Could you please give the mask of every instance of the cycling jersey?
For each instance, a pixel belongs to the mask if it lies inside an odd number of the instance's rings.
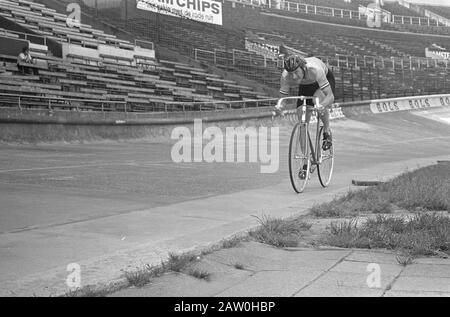
[[[284,70],[281,77],[280,93],[285,94],[289,94],[289,89],[301,85],[309,85],[317,83],[318,84],[318,88],[323,89],[330,85],[327,75],[329,71],[327,65],[319,59],[315,57],[309,57],[305,58],[306,62],[306,71],[305,75],[303,79],[296,79],[294,73],[286,72],[288,71]]]

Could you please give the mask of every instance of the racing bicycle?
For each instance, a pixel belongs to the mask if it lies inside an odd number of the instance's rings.
[[[304,103],[295,110],[298,117],[298,121],[293,128],[290,140],[288,161],[290,178],[292,186],[296,193],[302,193],[304,190],[312,174],[317,170],[319,181],[322,186],[326,187],[330,184],[333,172],[334,162],[334,145],[325,151],[322,147],[323,141],[323,126],[319,117],[320,111],[319,99],[315,97],[296,96],[298,97],[288,97],[279,99],[276,106],[278,110],[282,109],[282,102],[285,100],[300,100]],[[315,129],[310,129],[310,122],[307,121],[307,111],[311,113],[310,118],[315,118],[317,124]],[[314,100],[314,106],[307,105],[307,100]],[[290,111],[281,111],[283,116]]]

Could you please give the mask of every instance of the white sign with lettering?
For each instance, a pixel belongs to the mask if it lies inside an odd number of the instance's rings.
[[[167,15],[180,17],[190,19],[201,22],[214,24],[218,25],[222,25],[222,3],[214,0],[137,0],[137,8],[143,10],[155,12]]]
[[[420,96],[405,98],[398,98],[378,100],[373,100],[370,104],[370,108],[373,113],[380,113],[401,111],[419,109],[433,108],[436,107],[450,106],[450,95],[433,95],[429,96]]]

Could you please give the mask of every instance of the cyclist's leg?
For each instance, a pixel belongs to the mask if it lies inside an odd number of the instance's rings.
[[[330,127],[330,113],[329,109],[326,109],[318,113],[318,115],[323,124],[323,141],[322,148],[325,152],[326,151],[330,149],[332,145],[332,139]],[[325,96],[323,92],[319,89],[315,92],[314,97],[318,97],[321,102]]]
[[[299,87],[299,91],[298,95],[301,96],[313,96],[319,85],[315,84],[310,84],[308,85],[300,85]],[[306,147],[307,138],[304,137],[300,139],[300,145],[302,154],[306,154]],[[300,126],[300,135],[304,136],[307,135],[306,127],[304,126]],[[310,122],[311,115],[311,111],[307,109],[306,116],[306,122]],[[303,105],[303,101],[302,100],[298,100],[297,104],[297,108]],[[311,100],[307,100],[306,103],[308,105],[314,105],[314,102]],[[303,165],[303,169],[306,170],[307,168],[307,161],[305,161]],[[299,122],[301,120],[300,116],[299,118]]]
[[[336,87],[335,79],[334,75],[330,69],[329,69],[326,77],[329,83],[334,96],[336,96],[336,90],[335,85]],[[332,142],[331,131],[328,124],[328,129],[325,129],[325,131],[327,131],[329,142],[329,144],[325,147],[328,149],[332,146]],[[327,120],[329,123],[330,117],[330,110],[328,110],[326,112]]]
[[[330,126],[330,112],[327,108],[327,110],[323,112],[319,115],[324,126],[324,141],[323,148],[324,150],[328,150],[332,145],[332,140]],[[330,85],[330,87],[333,93],[334,96],[335,94],[335,79],[334,75],[330,69],[329,69],[326,77]],[[320,95],[321,94],[323,99],[325,97],[322,91],[319,88],[320,92],[315,92]],[[317,97],[321,98],[321,95]]]
[[[330,131],[330,113],[328,109],[325,110],[319,113],[319,117],[323,124],[324,128],[324,132],[329,133]],[[320,102],[325,98],[325,96],[322,91],[323,90],[318,89],[314,94],[314,97],[318,97]]]
[[[298,92],[298,95],[301,96],[312,97],[316,91],[319,86],[317,83],[313,83],[315,84],[304,85],[300,85]],[[303,153],[305,152],[306,142],[306,138],[302,138],[300,141],[300,145]],[[311,117],[311,111],[307,109],[306,114],[306,122],[310,123]],[[314,105],[314,101],[309,99],[305,101],[307,105],[312,106]],[[297,108],[302,106],[303,105],[303,101],[298,99],[297,104]],[[301,127],[302,130],[300,132],[301,135],[306,135],[305,127]],[[299,121],[301,120],[300,116],[299,118],[298,117]]]

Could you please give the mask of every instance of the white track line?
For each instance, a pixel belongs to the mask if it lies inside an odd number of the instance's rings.
[[[4,170],[0,170],[0,173],[23,172],[30,171],[48,170],[65,169],[83,168],[86,167],[101,167],[106,166],[121,165],[134,166],[134,163],[104,163],[100,164],[88,164],[78,165],[64,166],[44,167],[40,167],[24,169],[16,169]],[[165,162],[151,163],[151,162],[147,164],[151,165],[152,164],[156,166],[160,165],[164,163],[172,163],[170,162]]]

